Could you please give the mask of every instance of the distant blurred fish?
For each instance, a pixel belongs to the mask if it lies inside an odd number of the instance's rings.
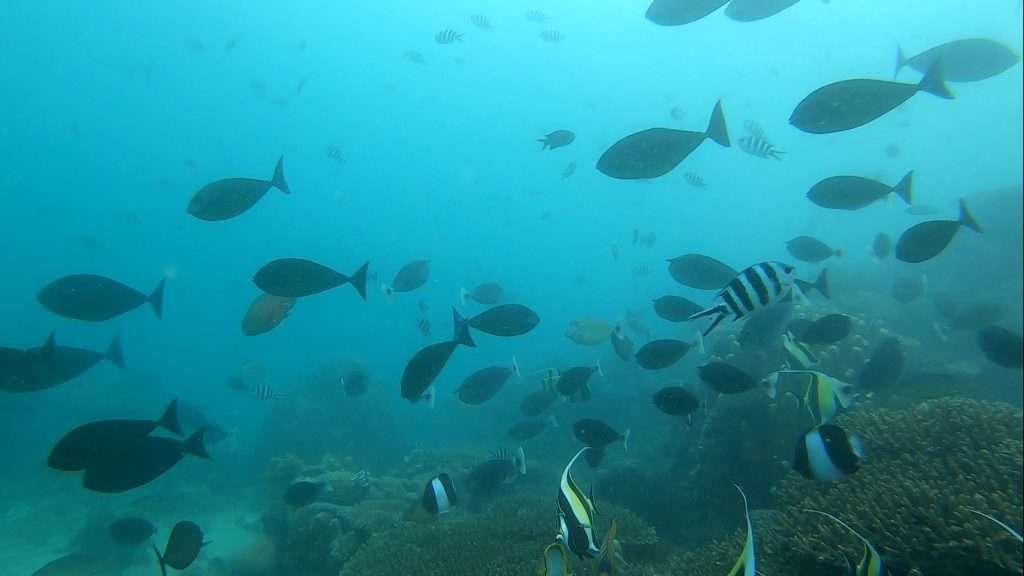
[[[637,277],[646,277],[650,275],[651,271],[648,266],[643,264],[639,264],[632,268],[632,274]]]
[[[834,344],[846,338],[852,331],[853,324],[852,319],[849,315],[841,314],[829,314],[819,318],[814,321],[797,335],[798,340],[807,344],[824,345]]]
[[[547,21],[548,17],[545,13],[538,10],[530,10],[524,14],[527,20],[538,23],[542,23]]]
[[[577,366],[560,373],[556,385],[559,394],[568,399],[585,401],[590,399],[591,395],[591,390],[589,386],[589,381],[593,374],[596,373],[603,377],[604,374],[599,361],[593,366]]]
[[[739,394],[753,389],[758,386],[756,380],[744,371],[730,364],[720,361],[713,361],[697,368],[700,380],[712,390],[721,394]]]
[[[858,376],[858,384],[860,388],[867,390],[876,390],[888,387],[897,381],[902,375],[905,363],[905,358],[898,338],[888,338],[880,344],[874,350]]]
[[[571,177],[576,171],[577,164],[576,161],[571,161],[564,169],[561,175],[563,179]]]
[[[329,144],[326,149],[326,154],[328,158],[339,164],[341,164],[345,162],[343,155],[340,147],[334,144]]]
[[[635,346],[631,339],[626,334],[622,324],[617,324],[610,337],[613,349],[618,356],[625,362],[630,362],[635,357]]]
[[[654,309],[657,315],[663,319],[677,323],[686,321],[693,314],[698,312],[704,308],[702,306],[684,297],[670,295],[666,295],[658,298],[653,301]]]
[[[648,342],[635,352],[635,359],[639,367],[649,370],[660,370],[673,365],[684,357],[691,348],[693,344],[673,339],[661,339]]]
[[[1024,356],[1024,345],[1021,335],[1002,327],[993,325],[978,331],[976,339],[977,345],[989,361],[1005,368],[1021,370]]]
[[[461,41],[464,35],[462,34],[450,29],[446,29],[439,32],[435,35],[435,41],[439,44],[445,45],[446,44],[450,44],[457,41]]]
[[[561,41],[562,37],[561,33],[556,30],[544,30],[538,35],[543,41],[551,43]]]
[[[537,418],[537,417],[519,421],[509,429],[507,433],[511,438],[522,441],[531,439],[550,429],[559,427],[557,420],[553,415],[546,418]]]
[[[526,334],[535,328],[539,324],[540,319],[536,312],[525,306],[517,304],[505,304],[490,308],[468,319],[469,326],[475,329],[495,336],[510,337]]]
[[[254,397],[260,400],[277,400],[285,398],[284,393],[277,393],[269,386],[260,384],[253,387],[251,392]]]
[[[493,30],[493,27],[489,21],[487,17],[481,14],[475,14],[470,17],[471,23],[479,28],[486,30]]]
[[[430,308],[428,301],[424,299],[420,299],[418,303],[418,308],[421,314],[425,314],[429,312]]]
[[[886,233],[878,233],[875,237],[872,246],[872,250],[876,258],[881,259],[887,258],[890,254],[892,249],[892,240]]]
[[[540,389],[530,393],[520,402],[520,411],[523,415],[532,417],[537,416],[552,406],[559,396],[556,386],[559,380],[560,375],[556,369],[552,368],[545,371],[545,375],[542,381]]]
[[[627,310],[626,315],[626,324],[634,334],[646,339],[650,338],[650,329],[645,322],[641,313],[634,310]]]
[[[215,181],[204,186],[195,193],[188,205],[187,212],[199,219],[209,221],[222,221],[238,216],[254,206],[272,188],[276,188],[285,194],[290,194],[290,189],[283,175],[283,157],[278,160],[271,180],[261,180],[249,178],[232,178]]]
[[[834,249],[818,239],[811,236],[802,235],[787,241],[786,244],[787,251],[795,258],[802,261],[815,263],[823,261],[833,256],[838,257],[842,257],[844,252],[840,249]]]
[[[765,159],[770,159],[781,160],[781,156],[785,152],[778,149],[769,141],[765,135],[762,127],[753,121],[748,121],[745,125],[747,134],[738,140],[738,144],[739,148],[748,154]]]
[[[464,303],[469,299],[480,304],[489,305],[497,304],[501,299],[504,293],[503,287],[500,283],[494,282],[486,282],[478,285],[470,290],[460,289],[460,301]]]
[[[431,336],[431,325],[428,319],[424,317],[422,317],[417,320],[417,327],[420,333],[424,336]]]
[[[513,480],[518,477],[526,474],[526,466],[525,453],[521,447],[514,452],[502,449],[497,451],[492,458],[478,465],[472,469],[466,479],[465,483],[468,491],[475,496],[486,496],[492,494],[502,485]]]
[[[674,106],[670,109],[669,114],[673,120],[680,121],[684,120],[686,116],[685,110],[679,106]]]
[[[519,365],[513,356],[511,366],[491,366],[475,371],[466,378],[455,392],[463,403],[470,405],[480,405],[495,396],[512,376],[520,376]]]
[[[669,386],[661,389],[653,395],[653,401],[658,410],[666,414],[676,416],[685,416],[689,417],[699,408],[700,404],[699,400],[688,390],[682,386]]]
[[[397,272],[390,285],[381,286],[386,296],[390,296],[397,292],[402,293],[413,291],[425,285],[429,278],[431,270],[431,260],[415,260],[406,264]]]
[[[1012,49],[1001,43],[986,38],[972,38],[950,41],[908,58],[903,52],[902,48],[898,48],[897,63],[894,75],[894,79],[905,66],[909,66],[921,72],[926,72],[937,62],[941,62],[942,72],[946,80],[957,82],[970,82],[982,80],[999,74],[1017,64],[1020,58]]]
[[[425,59],[421,53],[417,51],[413,50],[404,51],[402,55],[404,59],[412,63],[421,65],[425,63]]]
[[[717,290],[722,288],[732,280],[738,273],[735,269],[714,258],[699,254],[686,254],[669,260],[669,273],[676,282],[689,287],[704,290]]]
[[[368,391],[369,378],[366,372],[362,370],[352,370],[345,375],[341,380],[342,386],[346,394],[351,397],[358,397],[363,395]]]
[[[586,316],[572,320],[565,332],[565,336],[574,342],[581,345],[590,346],[601,344],[609,339],[614,329],[612,325],[600,318]]]
[[[542,149],[549,149],[553,150],[562,147],[567,146],[573,142],[576,136],[575,133],[569,130],[561,129],[547,134],[542,138],[537,141],[543,144]]]
[[[703,178],[699,175],[693,172],[688,172],[684,174],[685,181],[690,185],[697,188],[703,188],[707,186]]]
[[[757,311],[748,318],[741,329],[737,339],[743,350],[760,350],[777,344],[792,316],[794,311],[794,306],[792,302],[780,302]]]

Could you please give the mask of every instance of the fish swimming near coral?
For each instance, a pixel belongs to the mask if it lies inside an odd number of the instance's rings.
[[[592,448],[600,449],[617,442],[621,441],[625,450],[628,451],[628,443],[631,432],[628,428],[624,433],[620,433],[604,422],[600,420],[589,418],[584,418],[574,423],[573,428],[574,436],[582,443]]]
[[[849,434],[843,429],[832,424],[823,424],[813,428],[799,438],[796,447],[792,465],[795,470],[806,478],[824,481],[833,481],[854,473],[859,470],[864,454],[862,442],[856,434]]]
[[[63,277],[50,283],[38,292],[37,299],[47,310],[63,317],[91,322],[100,322],[109,320],[148,303],[158,318],[162,318],[162,314],[165,280],[161,280],[157,287],[148,295],[110,278],[91,274],[76,274]]]
[[[260,201],[271,188],[275,188],[289,196],[291,192],[284,176],[283,157],[277,161],[271,180],[261,180],[249,178],[232,178],[215,181],[204,186],[193,195],[187,208],[187,212],[198,219],[208,221],[221,221],[236,217],[247,211]]]
[[[455,392],[463,403],[470,405],[479,405],[490,399],[501,390],[507,381],[513,376],[520,376],[520,370],[516,360],[513,356],[511,366],[489,366],[476,371],[469,375]]]
[[[808,370],[813,368],[818,364],[818,360],[814,353],[803,343],[798,341],[794,338],[792,333],[787,331],[783,335],[783,348],[787,367],[791,370]]]
[[[650,341],[636,351],[634,356],[638,366],[648,370],[659,370],[667,368],[675,364],[685,356],[693,346],[693,343],[672,339],[660,339]]]
[[[585,452],[592,448],[584,447],[576,453],[563,470],[560,480],[557,499],[557,508],[559,519],[559,531],[556,540],[568,547],[571,552],[581,559],[598,557],[602,551],[597,547],[594,529],[595,508],[591,499],[579,487],[572,475],[571,469],[576,460]]]
[[[819,425],[828,423],[838,414],[839,410],[849,408],[853,402],[854,386],[819,371],[809,370],[791,370],[777,372],[772,375],[777,381],[778,375],[803,375],[808,382],[802,398],[802,404],[807,410],[815,424]]]
[[[282,496],[283,501],[290,507],[295,509],[304,507],[316,502],[321,493],[329,489],[329,485],[322,481],[316,480],[298,479],[289,484]]]
[[[802,131],[815,134],[824,134],[849,130],[865,125],[895,109],[919,92],[927,92],[944,99],[954,99],[944,81],[941,64],[937,62],[928,71],[919,83],[913,84],[871,79],[854,79],[829,84],[812,92],[797,105],[790,118],[790,123]]]
[[[716,296],[722,303],[693,314],[687,319],[691,321],[708,316],[714,316],[713,321],[703,333],[707,337],[723,319],[731,316],[734,321],[748,316],[756,311],[778,302],[790,293],[795,281],[795,267],[779,262],[763,262],[745,269],[735,276]]]
[[[817,514],[825,517],[845,528],[862,542],[864,549],[862,557],[855,567],[855,571],[849,572],[858,576],[887,576],[889,571],[881,556],[875,547],[867,539],[844,522],[833,515],[825,512],[811,509],[803,509],[806,512]]]
[[[497,451],[493,457],[479,464],[472,469],[466,478],[465,485],[470,494],[477,496],[487,496],[492,494],[501,486],[527,473],[525,452],[521,446],[515,452],[503,449]]]
[[[744,492],[738,485],[734,485],[741,495],[744,503],[746,526],[746,534],[743,548],[736,562],[728,574],[728,576],[737,576],[741,574],[744,576],[754,576],[759,573],[756,568],[756,557],[754,536],[751,524],[749,506],[747,498]]]
[[[430,480],[425,487],[421,502],[424,509],[433,514],[440,515],[446,514],[450,511],[451,507],[456,505],[458,501],[457,493],[453,482],[447,473],[442,473]]]
[[[573,367],[559,374],[555,387],[561,396],[574,400],[589,400],[591,395],[589,381],[592,375],[596,373],[603,377],[604,373],[599,361],[593,366],[581,366]]]
[[[519,421],[508,430],[507,435],[512,438],[522,441],[531,439],[550,429],[559,427],[558,420],[551,414],[548,418],[540,418],[536,417]]]

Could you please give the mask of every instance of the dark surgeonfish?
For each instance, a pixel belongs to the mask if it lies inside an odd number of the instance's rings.
[[[890,254],[892,250],[892,240],[886,233],[878,233],[873,240],[872,249],[874,256],[879,260],[887,258]]]
[[[348,276],[313,261],[296,258],[282,258],[270,262],[259,269],[253,278],[254,284],[266,293],[285,298],[296,298],[313,295],[345,284],[350,283],[364,300],[366,299],[366,284],[368,263],[364,263],[354,274]]]
[[[453,308],[453,340],[432,344],[418,351],[409,361],[405,367],[401,379],[401,396],[411,402],[426,400],[433,406],[435,396],[432,385],[444,367],[454,351],[460,345],[471,347],[476,347],[469,331],[467,322],[457,310]]]
[[[536,312],[525,306],[516,304],[506,304],[493,307],[478,314],[469,319],[468,325],[475,329],[495,336],[508,337],[518,336],[528,333],[539,324],[540,319]]]
[[[744,371],[730,364],[720,361],[713,361],[698,368],[698,374],[701,381],[710,389],[721,394],[739,394],[754,389],[757,385],[756,380]]]
[[[506,483],[526,474],[526,463],[524,450],[520,447],[514,452],[503,449],[498,450],[492,458],[475,466],[466,477],[465,486],[470,494],[477,496],[487,496],[494,493],[498,488]]]
[[[724,288],[738,273],[735,269],[720,261],[711,257],[698,254],[686,254],[669,260],[669,273],[676,282],[692,288],[704,290],[718,290]]]
[[[842,257],[844,252],[840,249],[834,249],[829,246],[820,240],[811,236],[802,235],[794,238],[786,242],[787,251],[795,258],[801,261],[815,263],[823,261],[831,257]]]
[[[507,431],[507,435],[512,438],[518,440],[523,441],[531,439],[550,429],[560,427],[557,420],[552,414],[547,418],[535,417],[520,421],[515,424]]]
[[[658,370],[667,368],[673,365],[683,358],[692,347],[692,343],[671,339],[661,339],[648,342],[635,352],[635,358],[637,365],[648,370]]]
[[[1021,370],[1024,356],[1024,344],[1022,344],[1022,335],[998,326],[989,326],[979,331],[976,338],[977,344],[987,359],[993,363],[1006,368]]]
[[[849,559],[843,554],[847,567],[847,573],[858,576],[887,576],[890,572],[889,568],[884,562],[879,552],[867,539],[844,522],[833,515],[828,513],[812,509],[803,509],[807,512],[821,515],[837,523],[851,533],[862,542],[864,548],[863,553],[861,558],[855,567],[850,565]]]
[[[610,177],[618,179],[650,179],[662,176],[670,172],[708,138],[725,147],[730,147],[730,142],[720,100],[714,107],[708,127],[705,132],[697,132],[663,128],[652,128],[629,135],[619,140],[605,151],[598,161],[596,166],[599,171]]]
[[[895,258],[901,261],[911,263],[920,263],[931,259],[939,255],[950,243],[961,227],[966,227],[981,234],[983,230],[970,213],[965,202],[961,198],[960,203],[960,214],[958,220],[938,220],[922,222],[913,226],[904,232],[897,241],[895,248]]]
[[[568,462],[561,475],[557,499],[557,508],[559,519],[559,530],[555,540],[565,546],[580,559],[595,558],[601,555],[602,550],[598,548],[595,533],[595,507],[593,501],[578,485],[572,475],[571,469],[576,460],[584,453],[595,450],[589,447],[584,447]]]
[[[731,0],[724,13],[733,20],[744,22],[756,21],[770,17],[796,4],[800,0]]]
[[[741,329],[737,339],[742,349],[747,350],[759,350],[776,344],[785,331],[793,315],[795,306],[792,302],[784,301],[761,309],[749,316]]]
[[[148,296],[115,280],[101,276],[88,274],[76,274],[63,277],[47,285],[37,295],[38,301],[48,310],[63,317],[92,322],[100,322],[112,319],[147,303],[152,307],[157,317],[162,318],[162,311],[165,280],[161,280],[155,290]]]
[[[104,493],[120,493],[140,487],[156,479],[171,469],[187,454],[205,459],[212,459],[206,449],[203,438],[206,429],[200,429],[183,441],[159,436],[139,436],[116,439],[113,444],[94,454],[92,460],[86,466],[82,484],[88,490]]]
[[[836,176],[827,178],[818,182],[808,191],[807,196],[813,203],[824,208],[846,210],[858,210],[886,197],[891,193],[895,193],[908,204],[912,204],[912,187],[913,171],[909,171],[894,187],[871,179],[855,176]]]
[[[163,428],[175,434],[181,435],[182,431],[177,414],[177,400],[173,400],[158,420],[106,420],[93,422],[76,427],[61,438],[50,452],[47,463],[49,467],[63,471],[82,471],[98,458],[101,453],[124,441],[147,436],[158,428]]]
[[[463,403],[470,405],[480,405],[495,396],[512,376],[521,376],[518,364],[514,357],[511,366],[491,366],[478,370],[467,377],[455,392]]]
[[[429,260],[414,260],[403,266],[396,274],[391,284],[382,286],[383,291],[388,297],[397,292],[411,292],[425,285],[429,278],[431,269]]]
[[[116,520],[108,526],[108,534],[113,541],[124,546],[137,546],[142,544],[148,542],[156,531],[155,526],[146,519],[138,517],[124,517]]]
[[[763,262],[746,268],[729,281],[727,285],[719,291],[716,297],[721,303],[691,315],[688,320],[693,320],[707,316],[714,316],[712,323],[703,333],[705,337],[725,318],[731,316],[734,321],[748,316],[761,309],[781,301],[790,293],[794,284],[796,270],[792,266],[778,262]]]
[[[862,442],[856,434],[849,434],[841,428],[832,424],[823,424],[813,428],[798,439],[792,464],[794,469],[806,478],[824,481],[833,481],[854,473],[859,469],[864,453]]]
[[[593,366],[581,366],[573,367],[559,374],[555,387],[559,394],[564,397],[574,400],[589,400],[591,396],[591,391],[589,385],[589,381],[593,374],[596,373],[603,377],[604,374],[599,361]]]
[[[661,389],[653,395],[653,401],[658,410],[666,414],[674,416],[689,416],[700,407],[700,401],[688,390],[682,386],[669,386]]]
[[[451,507],[456,505],[458,501],[457,493],[453,482],[447,473],[442,473],[429,480],[425,487],[421,502],[424,509],[433,514],[438,515],[446,514],[450,511]]]
[[[943,79],[941,64],[931,67],[918,84],[913,84],[871,79],[856,79],[836,82],[815,90],[799,103],[790,117],[790,124],[805,132],[819,134],[839,132],[862,126],[888,113],[905,102],[917,93],[923,91],[945,99],[954,99]]]
[[[163,555],[154,544],[153,548],[160,566],[162,575],[166,576],[166,566],[179,570],[185,570],[196,560],[204,543],[204,536],[200,527],[195,523],[188,521],[181,521],[174,526],[169,537]]]
[[[542,138],[538,139],[538,142],[542,143],[542,149],[550,149],[552,150],[570,145],[575,139],[575,133],[569,130],[556,130],[546,135]]]
[[[877,390],[889,387],[900,379],[903,373],[905,358],[900,341],[896,338],[888,338],[876,347],[860,372],[858,379],[858,387],[865,390]]]
[[[315,502],[327,486],[323,481],[304,479],[298,479],[290,483],[285,490],[282,496],[282,500],[290,507],[295,509],[307,506]]]
[[[295,304],[297,298],[276,296],[266,293],[262,293],[251,303],[242,321],[242,332],[249,336],[264,334],[276,328],[288,315]]]
[[[663,26],[677,26],[697,21],[711,14],[729,2],[729,0],[654,0],[647,9],[645,17],[653,23]]]
[[[187,208],[188,213],[199,219],[209,221],[222,221],[238,216],[254,206],[273,187],[286,194],[290,194],[290,190],[284,178],[283,157],[278,160],[271,181],[246,178],[234,178],[219,180],[204,186],[194,194]]]
[[[115,336],[104,353],[56,344],[55,333],[51,334],[44,345],[22,351],[13,349],[0,349],[0,390],[12,393],[25,393],[43,390],[63,384],[81,375],[103,360],[108,360],[123,370],[125,368],[119,336]]]
[[[844,314],[830,314],[815,320],[798,335],[798,340],[807,344],[822,345],[834,344],[846,338],[852,331],[852,318]]]
[[[970,82],[982,80],[997,75],[1014,66],[1019,62],[1020,58],[1012,49],[1003,44],[990,39],[976,38],[950,41],[907,58],[902,49],[898,47],[897,62],[894,79],[905,66],[909,66],[921,72],[925,72],[937,62],[941,63],[943,75],[947,81],[960,82]]]
[[[630,428],[622,433],[617,432],[616,430],[601,420],[587,418],[576,421],[573,426],[573,432],[575,437],[582,443],[592,448],[602,449],[614,443],[621,441],[625,450],[628,451],[628,442],[631,432]]]
[[[658,298],[653,301],[655,311],[658,316],[670,322],[684,322],[692,315],[703,309],[702,306],[684,297],[670,295],[666,295]]]
[[[464,303],[469,300],[485,305],[493,305],[498,303],[501,299],[504,293],[503,286],[496,282],[486,282],[476,286],[470,290],[460,289],[460,301]]]
[[[624,328],[621,324],[617,324],[610,337],[613,350],[619,358],[625,362],[631,362],[635,357],[635,346],[633,342],[626,333]]]

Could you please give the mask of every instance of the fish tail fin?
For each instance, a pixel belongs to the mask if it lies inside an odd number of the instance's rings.
[[[911,170],[893,187],[891,191],[897,194],[907,205],[912,205],[912,192],[913,170]]]
[[[365,262],[357,271],[347,278],[347,281],[352,285],[363,300],[366,300],[366,286],[369,262]]]
[[[213,460],[206,448],[203,438],[209,427],[204,426],[194,432],[183,442],[182,447],[183,452],[191,455],[210,460]]]
[[[600,377],[604,377],[604,373],[599,359],[598,359],[595,364],[595,368],[597,372]]]
[[[981,227],[970,212],[964,200],[960,198],[959,203],[959,218],[958,220],[961,225],[971,229],[979,233],[984,233]]]
[[[908,61],[902,48],[899,44],[897,47],[897,62],[896,66],[894,70],[893,76],[894,80],[898,75],[904,66],[905,67]]]
[[[546,138],[541,138],[536,140],[539,141],[537,142],[542,143],[542,150],[546,150],[549,146],[549,145]]]
[[[707,336],[725,318],[728,313],[727,305],[721,304],[698,312],[687,318],[688,322],[706,316],[715,315],[714,319],[709,327],[703,331],[703,336]]]
[[[104,357],[109,360],[122,370],[125,369],[125,365],[121,343],[120,334],[114,336],[105,353]]]
[[[627,428],[623,434],[623,441],[624,449],[627,453],[628,452],[628,448],[629,440],[631,433],[631,429]]]
[[[520,446],[518,448],[514,458],[514,462],[521,476],[522,475],[526,475],[527,471],[526,464],[526,458],[524,449]]]
[[[794,283],[801,291],[805,293],[811,289],[818,291],[823,296],[827,299],[831,298],[829,282],[828,281],[828,269],[823,269],[813,283],[797,279]]]
[[[169,404],[162,415],[157,422],[157,427],[161,427],[174,433],[174,434],[181,435],[183,434],[178,418],[177,399],[173,399]]]
[[[555,415],[551,414],[550,416],[549,414],[549,423],[552,428],[559,428],[560,426],[558,421]]]
[[[161,571],[162,576],[167,576],[166,570],[166,566],[163,558],[159,550],[155,544],[152,547],[158,561]]]
[[[285,194],[289,195],[291,194],[290,189],[285,179],[283,168],[283,156],[281,156],[276,165],[271,181],[271,186],[275,187]]]
[[[512,368],[513,374],[517,377],[521,377],[521,371],[517,360],[515,356],[513,356],[512,361]]]
[[[954,99],[955,95],[950,90],[946,84],[942,73],[941,64],[941,60],[936,60],[928,70],[918,85],[918,90],[927,92],[944,99]]]
[[[722,107],[721,100],[718,100],[714,108],[705,135],[717,143],[724,147],[730,147],[731,145],[726,123]]]
[[[161,280],[158,285],[148,297],[147,299],[154,311],[158,319],[162,319],[162,315],[164,292],[166,282],[166,278]]]
[[[461,345],[472,348],[476,346],[469,329],[469,321],[454,307],[452,308],[453,318],[453,341]]]

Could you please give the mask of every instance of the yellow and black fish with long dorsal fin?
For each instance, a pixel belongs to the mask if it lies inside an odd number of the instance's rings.
[[[778,393],[778,387],[783,378],[797,378],[807,383],[800,402],[806,408],[815,424],[820,425],[829,423],[838,413],[842,409],[849,408],[853,401],[853,386],[838,379],[816,370],[780,370],[770,375],[765,381],[769,397],[775,398]]]
[[[565,467],[561,476],[557,500],[557,508],[559,516],[559,532],[555,540],[567,546],[579,559],[600,557],[601,551],[596,544],[594,528],[595,509],[591,498],[580,489],[571,473],[571,468],[575,461],[590,447],[585,447],[578,451]]]
[[[847,558],[848,572],[851,576],[887,576],[889,572],[881,556],[875,547],[863,536],[840,519],[831,514],[813,509],[804,509],[804,511],[821,515],[837,523],[849,531],[863,543],[864,551],[862,557],[855,567],[849,567],[849,561]]]
[[[740,555],[736,562],[728,574],[728,576],[736,576],[740,574],[744,576],[754,576],[757,574],[756,567],[756,560],[754,540],[752,526],[750,519],[749,507],[746,495],[738,485],[734,485],[741,495],[744,503],[747,531],[744,546]]]

